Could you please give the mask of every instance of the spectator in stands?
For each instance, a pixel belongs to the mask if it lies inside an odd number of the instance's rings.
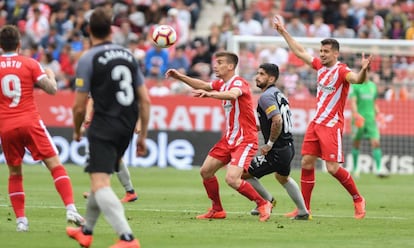
[[[159,97],[166,96],[170,94],[170,88],[165,84],[165,80],[164,80],[160,78],[156,78],[155,81],[155,85],[151,86],[148,91],[150,96],[155,96]]]
[[[291,96],[295,93],[299,78],[298,74],[297,74],[295,66],[288,64],[287,65],[286,70],[282,73],[281,77],[283,84],[284,88],[284,92],[287,96]]]
[[[47,18],[41,14],[41,13],[40,9],[36,8],[37,9],[33,9],[33,14],[32,16],[28,18],[28,20],[26,24],[26,34],[31,35],[35,42],[39,44],[42,38],[46,36],[49,32],[49,22]]]
[[[408,17],[406,13],[402,12],[400,3],[398,1],[394,3],[393,3],[391,7],[391,9],[384,19],[385,20],[384,35],[386,37],[391,37],[390,35],[391,29],[397,28],[393,25],[399,25],[404,31],[405,33],[405,30],[408,26],[409,20],[408,22]],[[395,21],[399,20],[400,24],[396,24]],[[400,36],[398,35],[393,35],[396,36]]]
[[[160,48],[154,45],[147,51],[147,53],[145,59],[145,75],[149,77],[159,78],[164,76],[165,71],[166,72],[169,59],[169,55],[167,49]]]
[[[382,33],[374,23],[374,16],[365,16],[364,20],[364,24],[358,29],[358,36],[359,38],[374,39],[379,39],[382,37]]]
[[[168,10],[168,17],[166,21],[166,25],[167,24],[174,28],[177,34],[177,45],[184,45],[188,43],[189,39],[189,28],[186,23],[182,20],[178,18],[178,11],[176,8],[172,8]]]
[[[261,35],[263,31],[262,32],[262,27],[260,22],[254,19],[253,18],[253,11],[249,9],[247,9],[243,12],[243,16],[242,19],[238,25],[239,29],[239,34],[242,35]]]
[[[407,29],[405,33],[405,39],[408,40],[414,40],[414,17],[413,17],[410,22],[410,26]]]
[[[379,71],[380,78],[382,83],[385,84],[392,84],[394,81],[395,74],[393,66],[393,58],[390,56],[383,56],[382,59],[381,63],[381,67]]]
[[[138,10],[137,10],[136,6],[130,6],[130,7],[132,10],[128,17],[131,27],[131,31],[137,34],[138,35],[140,35],[145,31],[146,27],[146,22],[144,13]]]
[[[369,5],[366,9],[366,13],[364,16],[364,17],[359,20],[359,27],[360,27],[365,24],[365,18],[368,17],[373,17],[373,22],[376,27],[382,32],[384,28],[384,19],[378,14],[377,13],[375,9],[372,5]]]
[[[210,74],[211,70],[212,60],[212,54],[210,53],[207,45],[203,38],[195,38],[192,45],[195,50],[196,50],[196,54],[192,57],[190,65],[190,70],[196,70],[197,65],[199,64],[203,64],[207,65],[210,69],[210,71],[206,74]]]
[[[285,48],[278,46],[273,45],[265,47],[259,52],[258,58],[259,56],[259,64],[268,63],[276,64],[282,72],[284,70],[287,64],[288,60],[288,52]]]
[[[7,19],[7,23],[9,24],[16,25],[20,22],[18,21],[25,21],[26,19],[28,9],[30,5],[29,4],[26,0],[15,0],[15,4],[13,8],[8,8]]]
[[[45,49],[47,48],[49,44],[54,44],[55,48],[55,52],[60,53],[62,49],[66,42],[64,38],[57,32],[57,27],[54,25],[50,27],[50,29],[49,33],[44,36],[40,41],[40,44],[44,50]]]
[[[73,33],[78,32],[80,32],[81,33],[83,37],[89,37],[89,34],[87,29],[88,25],[88,23],[86,19],[85,18],[85,10],[84,12],[83,8],[77,8],[76,11],[76,15],[74,21],[74,26]]]
[[[355,38],[355,32],[354,30],[347,27],[345,21],[341,20],[342,21],[338,22],[338,26],[333,32],[332,37],[337,38]]]
[[[405,35],[406,31],[404,27],[403,21],[399,18],[396,18],[392,20],[392,22],[391,27],[385,32],[384,36],[389,39],[405,39]]]
[[[220,28],[216,23],[212,23],[210,26],[210,32],[206,39],[208,47],[210,53],[213,54],[221,48],[225,47],[224,46],[224,44],[222,42]]]
[[[307,29],[305,25],[300,19],[298,15],[294,15],[286,25],[286,28],[288,32],[293,36],[291,37],[306,37],[307,35]]]
[[[74,28],[75,15],[74,14],[70,14],[70,10],[68,9],[63,8],[54,13],[53,11],[50,22],[51,26],[53,26],[57,29],[57,33],[63,37],[65,41],[70,39],[72,37],[70,37]]]
[[[63,89],[68,88],[68,83],[61,69],[60,63],[56,60],[54,59],[52,54],[50,52],[46,52],[42,57],[40,63],[44,68],[48,68],[52,70],[55,74],[55,78],[57,83],[57,88],[59,89]]]
[[[396,2],[398,1],[396,0],[372,0],[372,3],[376,11],[381,17],[385,19],[385,18],[389,11],[390,6]]]
[[[279,36],[279,33],[274,29],[272,25],[274,17],[277,16],[281,22],[285,23],[284,19],[280,13],[279,9],[275,7],[270,10],[265,18],[262,23],[263,35],[268,36]]]
[[[328,25],[324,23],[324,20],[321,12],[317,12],[315,13],[314,14],[314,21],[309,27],[308,32],[308,36],[311,37],[323,37],[321,38],[331,37],[331,29]]]
[[[40,15],[49,20],[49,19],[51,15],[51,8],[46,4],[38,0],[30,0],[29,3],[30,3],[29,6],[26,18],[26,19],[30,20],[29,19],[35,16],[35,10],[39,10]]]
[[[191,24],[190,26],[191,30],[194,30],[196,26],[197,22],[199,18],[202,7],[202,3],[201,0],[184,0],[184,2],[190,12],[191,16]]]
[[[361,24],[361,21],[364,17],[366,15],[367,9],[371,4],[371,0],[350,0],[350,6],[352,6],[354,15],[357,19],[359,24]]]
[[[309,90],[309,89],[305,83],[301,80],[298,80],[297,83],[296,88],[291,97],[292,98],[296,100],[307,100],[313,97]]]
[[[113,43],[118,44],[124,47],[128,47],[129,43],[129,41],[134,39],[138,39],[138,35],[133,32],[132,32],[130,23],[128,19],[124,19],[121,23],[119,30],[118,27],[114,33],[113,31],[112,38]]]
[[[187,6],[186,5],[184,0],[176,0],[175,7],[178,11],[178,19],[182,20],[183,23],[185,23],[186,27],[190,29],[194,29],[194,27],[192,23],[192,18],[190,10],[189,12],[189,7]]]
[[[184,74],[186,74],[189,69],[189,61],[185,54],[185,46],[181,45],[183,46],[176,46],[174,55],[173,56],[170,60],[168,64],[168,68],[171,69],[175,69]]]
[[[226,49],[227,47],[227,42],[233,33],[235,26],[233,19],[233,15],[231,11],[232,10],[226,9],[223,14],[221,22],[219,26],[221,34],[221,38],[220,36],[221,41],[225,46]]]
[[[73,81],[75,76],[75,64],[76,62],[74,57],[72,53],[72,49],[71,45],[67,43],[63,47],[61,52],[59,56],[59,62],[61,66],[62,71],[67,79],[69,80],[67,81]]]
[[[36,45],[37,45],[35,41],[32,36],[27,34],[26,31],[26,21],[22,20],[20,20],[19,22],[18,20],[17,26],[20,33],[20,49],[24,50],[29,49],[33,46]]]
[[[358,26],[358,20],[354,15],[350,13],[350,10],[349,3],[345,2],[342,2],[339,6],[339,10],[336,14],[335,20],[334,23],[334,27],[337,28],[338,26],[339,21],[342,20],[346,22],[347,27],[352,29],[356,32],[357,32]]]

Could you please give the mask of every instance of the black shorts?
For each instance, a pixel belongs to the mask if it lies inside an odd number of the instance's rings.
[[[261,156],[258,156],[253,159],[249,168],[248,172],[255,177],[260,178],[266,175],[276,172],[282,176],[289,176],[291,168],[290,164],[295,154],[295,151],[293,143],[289,143],[289,144],[283,147],[279,148],[273,148],[265,157]]]
[[[89,162],[85,168],[85,172],[91,173],[95,172],[99,172],[111,174],[119,171],[119,161],[122,157],[130,142],[131,138],[129,137],[118,137],[110,141],[101,139],[94,137],[88,137],[89,141]]]

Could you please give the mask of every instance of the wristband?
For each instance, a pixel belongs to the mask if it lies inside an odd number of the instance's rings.
[[[270,141],[270,138],[267,143],[268,146],[272,147],[274,143],[275,142]]]

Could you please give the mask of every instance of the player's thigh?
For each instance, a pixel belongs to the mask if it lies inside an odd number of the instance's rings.
[[[312,121],[308,126],[308,127],[305,133],[304,139],[302,145],[301,154],[304,155],[311,155],[319,157],[321,156],[321,152],[320,141],[315,129],[315,125]]]
[[[378,127],[375,121],[376,120],[370,121],[366,124],[370,124],[366,126],[366,133],[365,135],[367,139],[372,140],[378,140],[380,139],[380,135]]]
[[[44,160],[48,158],[51,158],[57,155],[58,153],[57,149],[53,142],[52,138],[44,125],[42,121],[39,121],[28,127],[27,128],[28,135],[29,137],[26,143],[26,145],[32,156],[34,160]]]
[[[17,129],[13,129],[2,133],[1,138],[1,144],[3,152],[6,162],[9,166],[16,166],[21,165],[23,157],[25,153],[25,145],[24,140],[25,142],[26,136],[22,134],[20,129],[18,127]]]
[[[356,127],[357,126],[352,125],[351,130],[351,134],[352,140],[362,140],[364,137],[364,127],[360,128]]]
[[[247,143],[241,143],[233,148],[231,151],[231,158],[230,165],[232,166],[236,166],[248,170],[249,166],[250,166],[251,162],[256,154],[258,149],[257,144],[258,143],[249,143],[245,142]]]
[[[103,140],[95,138],[89,138],[89,164],[85,168],[85,172],[92,173],[103,173],[112,174],[115,170],[119,160],[118,155],[118,149],[116,143],[110,142],[112,141]]]
[[[320,125],[317,129],[318,136],[320,140],[321,150],[321,158],[326,161],[331,161],[340,163],[344,162],[343,152],[342,135],[342,128],[338,125],[332,127],[328,127]]]

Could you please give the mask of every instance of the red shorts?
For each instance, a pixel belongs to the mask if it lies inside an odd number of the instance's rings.
[[[332,127],[328,127],[311,122],[308,127],[305,134],[304,139],[302,146],[302,155],[312,155],[317,156],[321,158],[326,161],[332,161],[340,163],[344,163],[343,148],[342,139],[343,127],[338,123]]]
[[[34,160],[43,160],[57,155],[57,150],[47,130],[42,121],[34,122],[32,126],[26,126],[20,127],[1,133],[1,143],[4,154],[6,160],[8,165],[14,166],[18,166],[22,164],[23,157],[25,153],[25,147],[29,150]]]
[[[258,147],[257,142],[252,142],[250,143],[244,142],[237,145],[229,145],[226,139],[222,138],[211,149],[208,154],[213,157],[221,161],[225,164],[228,164],[244,168],[246,170],[248,169],[252,160],[256,154]]]

